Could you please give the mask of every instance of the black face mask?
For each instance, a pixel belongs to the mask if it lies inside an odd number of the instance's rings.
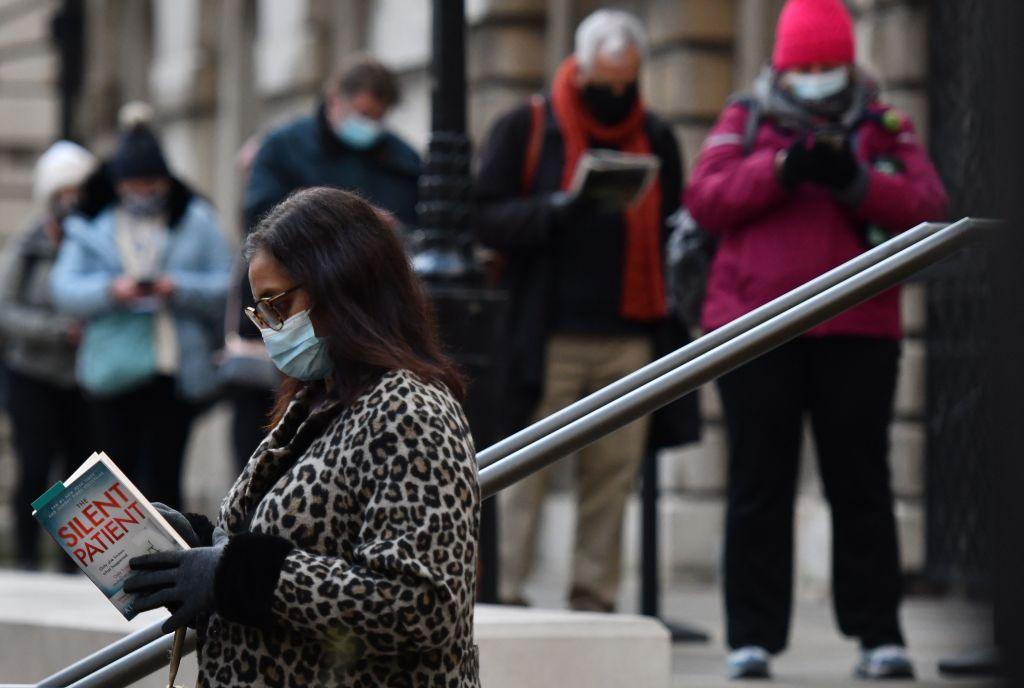
[[[603,125],[615,125],[626,119],[635,106],[638,98],[638,86],[636,82],[632,82],[624,88],[621,94],[615,94],[610,86],[602,84],[589,84],[584,87],[581,93],[582,100],[595,119]]]

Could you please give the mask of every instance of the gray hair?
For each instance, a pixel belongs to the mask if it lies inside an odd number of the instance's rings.
[[[615,60],[621,58],[630,45],[635,47],[642,59],[647,55],[647,39],[642,23],[633,15],[622,10],[602,9],[594,12],[582,21],[576,30],[574,51],[578,63],[584,72],[589,71],[593,66],[598,54]]]

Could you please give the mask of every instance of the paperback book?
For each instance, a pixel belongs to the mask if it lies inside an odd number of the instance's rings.
[[[651,186],[660,167],[660,161],[654,155],[626,153],[604,149],[591,149],[582,155],[577,165],[568,192],[606,211],[621,211],[639,200]]]
[[[134,557],[156,552],[189,549],[187,544],[105,453],[94,453],[66,480],[58,482],[32,503],[33,513],[62,549],[69,555],[127,620],[135,616],[133,605],[136,596],[123,591],[124,582],[131,572],[128,563]]]

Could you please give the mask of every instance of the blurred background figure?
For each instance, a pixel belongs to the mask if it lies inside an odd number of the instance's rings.
[[[363,56],[354,58],[328,80],[314,112],[269,132],[256,156],[245,191],[244,210],[247,226],[251,229],[264,213],[294,191],[313,186],[329,186],[357,192],[376,206],[388,211],[403,224],[414,223],[420,159],[410,145],[388,129],[384,122],[386,115],[400,100],[400,91],[396,75],[375,59]]]
[[[664,220],[678,208],[682,185],[680,151],[672,131],[646,108],[639,94],[638,76],[648,48],[643,27],[635,17],[622,11],[600,10],[584,20],[575,33],[575,54],[561,64],[548,96],[516,108],[498,120],[482,153],[476,191],[478,204],[474,226],[482,243],[502,253],[505,260],[504,282],[511,294],[508,366],[509,398],[504,407],[512,431],[548,415],[642,367],[652,359],[656,337],[670,327],[661,268]],[[577,461],[577,520],[569,604],[574,609],[610,612],[615,607],[620,575],[624,508],[645,451],[651,424],[645,417],[582,450]],[[592,147],[655,155],[661,165],[656,181],[636,203],[624,211],[607,212],[566,193],[579,159]],[[525,604],[523,585],[533,569],[542,507],[554,471],[549,468],[505,490],[501,503],[502,537],[501,597],[506,603]],[[680,436],[668,444],[680,444],[696,426],[696,404],[690,399],[669,408],[683,416],[670,425]]]
[[[39,569],[39,526],[27,506],[52,484],[53,472],[64,478],[95,449],[86,403],[74,375],[75,355],[83,331],[78,318],[57,312],[50,290],[50,274],[64,235],[62,223],[79,201],[80,187],[98,164],[91,152],[70,141],[57,141],[39,159],[35,167],[33,195],[41,210],[27,229],[7,242],[0,264],[0,328],[4,343],[3,359],[8,371],[8,406],[20,476],[14,498],[21,508],[15,509],[17,566],[26,569]],[[78,570],[70,558],[62,556],[60,560],[64,570]]]
[[[401,225],[414,224],[420,158],[410,145],[388,129],[383,120],[401,98],[396,74],[370,56],[353,57],[327,81],[315,111],[269,132],[248,167],[243,213],[246,232],[251,231],[262,215],[294,191],[314,186],[328,186],[353,191],[391,215],[390,220]],[[233,407],[233,443],[236,462],[243,466],[263,437],[276,391],[263,384],[233,384],[228,391]],[[258,330],[247,319],[235,320],[238,338],[231,346],[263,346]],[[242,307],[254,305],[247,278],[242,271],[238,299]],[[234,304],[227,317],[234,318],[240,310]]]
[[[231,443],[235,467],[239,472],[243,469],[267,431],[270,411],[274,405],[281,375],[270,359],[258,330],[248,318],[241,317],[243,304],[254,305],[247,274],[247,263],[239,253],[235,259],[231,284],[237,286],[228,296],[224,325],[224,347],[220,355],[218,377],[222,393],[232,406]],[[247,139],[236,156],[237,167],[243,178],[248,181],[254,160],[261,144],[261,137],[257,134]],[[242,227],[243,235],[247,228]]]
[[[913,675],[898,617],[901,577],[888,460],[889,435],[901,335],[898,289],[894,289],[840,315],[803,336],[719,379],[729,441],[729,479],[725,551],[725,593],[730,675],[739,679],[768,676],[770,655],[786,648],[792,602],[794,501],[804,412],[810,415],[824,489],[832,511],[834,604],[840,631],[859,640],[863,654],[854,671],[862,678],[907,677]],[[696,221],[719,238],[701,318],[706,331],[720,326],[856,256],[870,246],[925,220],[943,220],[948,201],[940,179],[906,116],[879,101],[876,84],[855,66],[853,25],[840,0],[788,0],[779,19],[771,68],[755,82],[753,95],[728,105],[705,142],[685,202]]]
[[[216,390],[212,353],[219,340],[232,259],[210,205],[170,172],[156,136],[137,106],[127,111],[115,153],[90,181],[77,213],[65,221],[66,237],[51,276],[54,298],[61,312],[86,320],[84,336],[77,363],[78,379],[91,397],[98,443],[152,501],[160,501],[176,509],[181,507],[181,470],[191,425],[200,404]]]

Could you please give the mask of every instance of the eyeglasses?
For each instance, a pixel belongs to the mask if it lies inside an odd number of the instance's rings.
[[[286,319],[277,309],[274,302],[296,290],[300,286],[296,286],[270,297],[265,297],[256,301],[255,307],[244,307],[244,312],[258,328],[268,328],[275,331],[280,331]]]

